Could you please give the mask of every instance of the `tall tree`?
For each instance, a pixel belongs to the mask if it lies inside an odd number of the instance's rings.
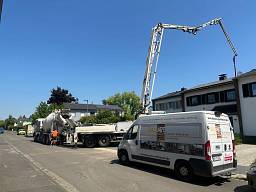
[[[47,102],[49,104],[53,104],[62,105],[64,103],[68,103],[75,102],[78,100],[74,97],[73,97],[71,93],[69,93],[69,91],[65,89],[60,88],[62,87],[57,87],[56,89],[52,89],[51,91],[51,95]]]
[[[11,127],[9,126],[14,126],[14,124],[15,124],[17,120],[11,115],[10,114],[6,120],[5,119],[5,124],[6,128]]]
[[[46,117],[52,112],[56,109],[59,109],[63,107],[61,105],[53,104],[48,105],[46,102],[39,102],[41,103],[37,106],[35,112],[29,117],[31,118],[33,123],[34,123],[36,119],[40,118],[44,118]]]
[[[133,91],[131,92],[118,93],[104,100],[103,99],[103,104],[116,105],[117,105],[123,109],[124,113],[124,118],[127,120],[133,120],[137,112],[141,110],[142,107],[140,101],[140,99]]]
[[[0,120],[0,127],[5,127],[5,121],[4,120]]]

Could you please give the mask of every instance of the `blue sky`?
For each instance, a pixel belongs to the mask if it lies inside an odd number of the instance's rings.
[[[245,72],[255,68],[255,51],[256,39],[255,35],[256,1],[252,0],[222,1],[212,1],[198,0],[194,1],[166,0],[159,1],[145,0],[141,1],[133,0],[126,1],[110,0],[106,1],[66,0],[5,0],[0,28],[0,65],[1,69],[0,82],[0,119],[6,118],[10,114],[16,116],[25,114],[29,115],[33,112],[40,101],[45,101],[49,98],[51,89],[57,86],[67,89],[82,102],[85,98],[94,103],[101,103],[102,99],[106,98],[118,92],[134,90],[140,96],[151,29],[157,22],[189,25],[197,25],[217,17],[222,17],[226,28],[238,51],[237,67],[240,71]],[[154,97],[173,91],[178,90],[182,87],[191,87],[198,84],[217,80],[217,74],[224,73],[233,76],[232,53],[219,27],[214,25],[201,32],[196,37],[179,31],[166,31],[163,42],[154,93]]]

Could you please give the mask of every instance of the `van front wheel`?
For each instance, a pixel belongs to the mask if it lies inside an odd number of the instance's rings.
[[[127,164],[129,162],[129,158],[127,152],[125,150],[121,150],[119,151],[118,152],[118,157],[121,164]]]
[[[183,162],[178,162],[175,166],[175,170],[174,170],[176,175],[180,180],[185,181],[191,181],[193,176],[193,172],[191,167],[190,167],[189,163],[188,163],[184,161],[185,162],[181,161]]]

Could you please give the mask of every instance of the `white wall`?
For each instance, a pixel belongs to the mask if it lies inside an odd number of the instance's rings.
[[[240,97],[241,109],[243,125],[244,135],[247,136],[256,136],[256,97],[243,97],[243,94],[242,85],[247,83],[256,82],[256,75],[253,76],[240,78],[239,81],[239,87]]]
[[[232,117],[233,121],[233,128],[235,133],[240,133],[240,129],[238,115],[230,115],[228,116]]]

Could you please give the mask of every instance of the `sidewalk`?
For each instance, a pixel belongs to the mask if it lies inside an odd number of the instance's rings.
[[[236,146],[237,159],[238,163],[237,170],[233,172],[236,174],[240,174],[245,176],[247,171],[249,170],[249,167],[252,162],[256,159],[256,145],[242,144]]]

